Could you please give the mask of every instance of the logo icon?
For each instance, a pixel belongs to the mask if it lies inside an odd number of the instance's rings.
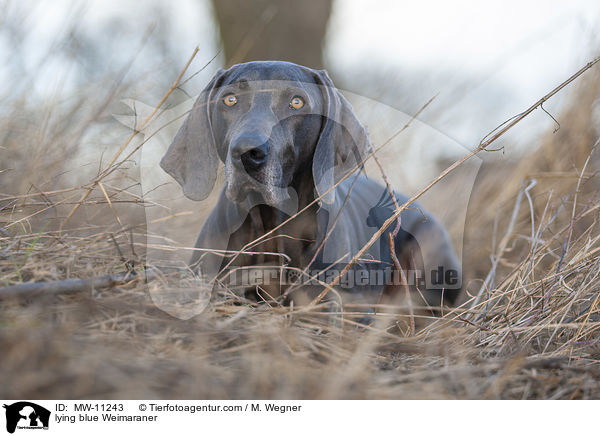
[[[6,410],[6,428],[9,433],[14,433],[16,429],[48,429],[50,416],[51,412],[43,407],[31,402],[22,401],[7,405],[2,405]]]

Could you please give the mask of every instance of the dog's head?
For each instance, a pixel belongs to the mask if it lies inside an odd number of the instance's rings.
[[[288,189],[301,178],[311,177],[317,194],[327,202],[332,202],[334,192],[330,190],[344,174],[358,165],[369,151],[370,145],[366,132],[355,116],[350,105],[336,89],[325,71],[318,71],[287,62],[271,61],[240,64],[218,72],[199,97],[161,162],[161,167],[181,184],[185,195],[194,200],[203,200],[210,194],[215,182],[218,159],[225,163],[226,195],[231,201],[241,202],[249,195],[260,196],[260,202],[276,207],[288,198]]]

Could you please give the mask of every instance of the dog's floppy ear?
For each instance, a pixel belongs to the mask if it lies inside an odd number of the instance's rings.
[[[323,110],[324,122],[315,150],[313,161],[313,176],[317,192],[319,196],[324,194],[349,171],[362,161],[371,148],[367,132],[354,113],[350,104],[334,86],[326,71],[313,71],[318,85],[320,85],[324,106]],[[327,203],[331,204],[336,196],[333,190],[321,198]]]
[[[210,119],[210,113],[214,91],[222,80],[225,71],[220,69],[199,96],[185,121],[177,133],[160,163],[161,168],[170,175],[182,186],[184,194],[190,199],[198,201],[203,200],[208,197],[215,183],[218,157]]]

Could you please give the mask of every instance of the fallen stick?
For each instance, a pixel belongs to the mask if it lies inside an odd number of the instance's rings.
[[[20,284],[0,287],[0,300],[15,297],[27,297],[39,294],[51,295],[52,294],[65,294],[102,289],[127,284],[141,277],[140,275],[132,272],[125,272],[116,274],[99,276],[83,279],[71,279],[47,282],[39,282]]]

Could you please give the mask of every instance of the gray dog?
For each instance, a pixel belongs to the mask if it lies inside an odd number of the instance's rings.
[[[368,135],[344,97],[337,91],[327,73],[286,62],[269,61],[243,63],[218,72],[199,97],[161,162],[161,167],[181,185],[186,196],[194,200],[204,200],[214,187],[219,160],[225,164],[226,184],[195,244],[199,250],[192,260],[193,268],[210,283],[232,277],[232,272],[254,268],[252,283],[242,280],[255,299],[286,299],[294,290],[332,281],[395,210],[389,189],[366,177],[361,165],[372,150]],[[350,293],[374,296],[393,295],[407,283],[431,306],[455,302],[461,286],[460,268],[445,230],[432,216],[416,205],[401,214],[401,226],[394,241],[395,254],[405,272],[403,280],[391,254],[388,236],[395,226],[390,226],[344,276],[336,288]],[[399,205],[408,198],[394,193]],[[267,233],[257,244],[247,245]],[[232,256],[216,255],[217,253],[238,253]]]

